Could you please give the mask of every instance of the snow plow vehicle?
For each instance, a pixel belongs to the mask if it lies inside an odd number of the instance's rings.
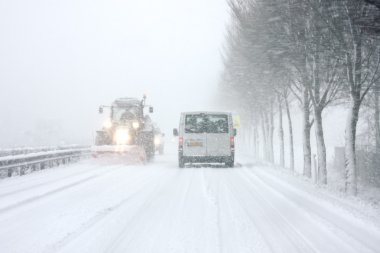
[[[109,116],[104,123],[102,129],[96,132],[95,145],[93,148],[93,156],[107,158],[127,163],[144,162],[152,160],[154,158],[155,150],[155,145],[154,140],[155,136],[153,123],[149,115],[145,114],[146,108],[149,107],[149,113],[153,113],[153,107],[146,105],[146,97],[145,94],[142,100],[131,98],[123,98],[117,99],[109,106],[99,106],[99,113],[103,113],[104,108],[109,108],[110,112]]]

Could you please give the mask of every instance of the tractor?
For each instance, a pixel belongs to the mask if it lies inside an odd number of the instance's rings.
[[[132,156],[139,156],[141,160],[151,160],[154,158],[155,150],[155,142],[154,144],[155,133],[152,120],[149,115],[145,113],[147,108],[149,113],[153,113],[153,107],[146,105],[146,96],[144,95],[142,100],[134,98],[123,98],[117,99],[109,106],[99,106],[99,113],[102,114],[105,108],[108,108],[110,112],[109,116],[103,124],[102,129],[96,132],[95,147],[95,155],[107,153],[115,153],[121,155]]]

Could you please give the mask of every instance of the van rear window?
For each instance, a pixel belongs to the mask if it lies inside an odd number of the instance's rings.
[[[186,115],[185,120],[185,133],[228,133],[228,115],[218,114],[213,115],[207,114],[194,114],[192,115]]]

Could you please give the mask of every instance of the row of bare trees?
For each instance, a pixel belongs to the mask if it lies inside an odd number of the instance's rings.
[[[251,124],[255,138],[254,142],[258,145],[257,133],[260,132],[264,158],[270,162],[274,161],[273,141],[276,121],[278,124],[278,136],[280,148],[280,164],[284,166],[285,147],[283,124],[283,112],[285,112],[289,131],[290,168],[294,170],[294,154],[292,116],[292,101],[296,101],[303,114],[303,146],[304,162],[303,173],[307,178],[312,176],[312,155],[310,142],[312,127],[315,131],[318,171],[318,183],[327,184],[327,172],[326,149],[323,127],[323,110],[339,102],[344,104],[348,112],[345,129],[345,180],[347,193],[356,195],[357,190],[356,138],[357,126],[361,107],[368,94],[375,98],[371,106],[375,111],[378,152],[380,148],[379,111],[380,47],[379,9],[372,1],[358,0],[228,0],[232,18],[223,55],[225,66],[220,85],[223,102],[235,107]]]

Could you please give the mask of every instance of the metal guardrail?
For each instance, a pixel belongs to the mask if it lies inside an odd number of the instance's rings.
[[[54,167],[59,165],[79,161],[81,158],[90,156],[91,152],[90,147],[82,147],[80,148],[76,148],[57,150],[43,151],[31,153],[15,155],[11,155],[0,157],[0,178],[8,177],[12,177],[14,175],[22,175],[36,171]]]
[[[61,145],[59,146],[49,146],[29,147],[22,147],[12,148],[0,149],[0,157],[8,156],[13,155],[11,156],[17,155],[33,153],[51,151],[60,150],[75,149],[82,148],[86,148],[89,146],[77,145]]]

